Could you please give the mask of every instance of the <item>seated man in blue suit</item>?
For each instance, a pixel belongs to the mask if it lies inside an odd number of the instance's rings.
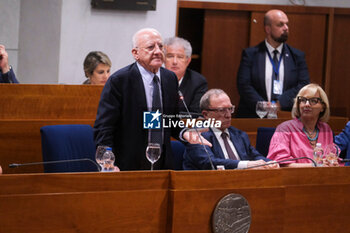
[[[264,25],[266,39],[256,46],[248,48],[243,51],[239,68],[237,75],[237,86],[240,97],[240,100],[236,116],[239,117],[258,117],[255,112],[256,104],[259,101],[275,101],[280,110],[291,111],[295,97],[300,89],[304,86],[310,83],[309,79],[309,75],[304,53],[292,47],[286,43],[289,33],[288,23],[289,23],[287,15],[283,12],[279,10],[270,10],[265,14]]]
[[[200,113],[199,102],[202,96],[208,89],[206,78],[204,76],[197,72],[188,68],[191,61],[192,49],[191,44],[186,40],[182,38],[176,37],[172,37],[165,40],[165,67],[175,73],[177,77],[179,84],[179,90],[182,92],[184,100],[190,112],[195,113]],[[179,103],[179,112],[186,112],[185,106],[181,100]]]
[[[346,125],[342,132],[339,135],[335,136],[335,142],[339,147],[342,150],[340,151],[345,151],[346,149],[346,159],[350,159],[350,120]],[[348,167],[350,164],[348,161],[346,164]]]
[[[15,76],[15,75],[11,67],[8,62],[8,54],[5,49],[5,46],[0,44],[0,83],[19,83]]]
[[[229,97],[223,90],[217,89],[211,89],[203,95],[200,101],[200,108],[205,119],[211,119],[215,118],[216,121],[221,121],[221,128],[210,128],[209,132],[202,133],[202,136],[212,144],[212,147],[205,146],[208,152],[214,166],[223,165],[225,169],[246,168],[261,165],[266,165],[258,168],[278,168],[279,164],[267,164],[270,160],[261,155],[250,143],[248,136],[246,133],[231,126],[231,115],[234,111],[234,107],[231,102]],[[183,166],[185,170],[190,170],[211,169],[211,165],[207,153],[206,153],[203,145],[196,144],[186,145],[186,150],[184,156]]]

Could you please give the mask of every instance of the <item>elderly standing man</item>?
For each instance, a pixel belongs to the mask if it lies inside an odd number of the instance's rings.
[[[191,61],[192,49],[190,42],[182,38],[178,37],[166,38],[164,43],[165,47],[165,67],[175,73],[177,77],[179,84],[179,89],[183,95],[184,100],[190,112],[196,113],[200,113],[199,103],[202,96],[208,89],[207,81],[204,76],[197,72],[188,68]],[[179,112],[187,112],[184,105],[181,100],[179,103]]]
[[[259,101],[275,101],[282,110],[291,111],[294,99],[299,90],[304,86],[310,83],[308,71],[304,53],[296,49],[285,43],[288,39],[289,31],[288,25],[289,21],[287,15],[282,11],[274,9],[266,13],[264,19],[264,27],[266,36],[265,40],[256,46],[245,49],[242,53],[241,61],[237,76],[237,85],[240,97],[239,108],[238,106],[237,117],[258,117],[255,112],[256,104]]]
[[[183,131],[182,137],[193,143],[199,142],[199,137],[195,135],[190,130],[186,131],[176,127],[152,129],[144,126],[145,115],[152,113],[151,122],[159,120],[161,126],[161,114],[170,116],[178,114],[178,84],[176,76],[173,72],[161,67],[164,61],[163,44],[162,38],[159,32],[152,28],[144,28],[135,33],[132,40],[133,45],[132,54],[136,62],[121,69],[114,73],[107,81],[102,92],[94,127],[94,136],[96,145],[103,145],[111,147],[116,157],[116,164],[120,170],[149,170],[151,166],[150,162],[146,159],[145,152],[148,143],[158,143],[161,147],[161,154],[160,158],[154,165],[154,169],[173,169],[173,164],[170,143],[170,136],[178,138]],[[210,145],[208,141],[203,142]]]
[[[5,48],[5,46],[0,44],[0,83],[19,83],[13,71],[11,66],[9,65],[8,58],[8,54]]]
[[[183,164],[184,170],[198,170],[211,169],[210,161],[208,156],[210,156],[213,166],[223,165],[227,169],[246,168],[260,166],[259,168],[278,168],[279,164],[268,164],[269,159],[266,158],[262,155],[251,145],[247,134],[231,125],[231,116],[234,112],[234,108],[227,94],[222,89],[211,89],[203,95],[200,101],[200,105],[204,119],[214,119],[221,122],[221,128],[216,128],[212,127],[209,131],[202,134],[205,139],[212,143],[212,147],[206,147],[206,149],[201,145],[187,145]]]

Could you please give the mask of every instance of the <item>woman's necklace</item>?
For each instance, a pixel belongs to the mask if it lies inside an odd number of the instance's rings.
[[[311,131],[311,133],[306,130],[304,126],[303,128],[303,131],[306,135],[311,145],[311,146],[315,146],[316,143],[319,135],[319,130],[316,126],[315,129],[312,133]],[[312,137],[315,132],[316,130],[316,134],[315,137]]]

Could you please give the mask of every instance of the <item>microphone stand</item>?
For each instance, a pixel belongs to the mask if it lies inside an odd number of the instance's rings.
[[[194,129],[196,132],[205,151],[209,160],[212,170],[216,170],[213,164],[210,156],[207,150],[205,145],[203,145],[203,141],[199,132],[197,128],[195,126]],[[184,105],[188,115],[190,116],[191,121],[193,120],[192,115],[190,113],[184,100],[184,97],[181,91],[179,89],[178,93]]]
[[[25,163],[19,164],[21,163],[15,163],[9,164],[9,168],[14,168],[22,166],[42,165],[49,164],[67,163],[71,162],[75,162],[88,161],[92,163],[97,167],[98,171],[101,171],[101,169],[99,165],[94,161],[90,159],[86,158],[81,158],[83,159],[79,159],[61,160],[54,161],[38,162]]]
[[[289,159],[279,160],[281,161],[268,162],[268,164],[265,164],[257,165],[245,168],[243,169],[248,169],[260,167],[265,166],[269,164],[278,164],[284,162],[291,161],[295,161],[301,159],[307,159],[311,161],[313,163],[314,167],[318,167],[317,166],[316,162],[312,159],[308,157],[305,156],[303,157]]]

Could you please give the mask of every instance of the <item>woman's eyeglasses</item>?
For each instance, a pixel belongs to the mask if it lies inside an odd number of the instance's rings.
[[[311,104],[312,106],[317,104],[318,103],[323,103],[323,100],[321,98],[317,97],[308,98],[300,96],[298,96],[297,99],[299,103],[307,104],[305,103],[309,102],[310,106]]]

